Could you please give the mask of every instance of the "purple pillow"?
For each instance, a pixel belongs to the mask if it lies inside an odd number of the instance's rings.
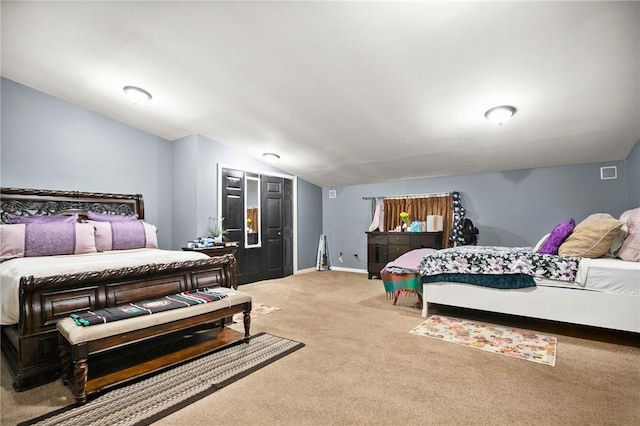
[[[29,223],[27,224],[20,224],[0,225],[0,261],[21,257],[60,255],[87,253],[96,253],[94,229],[92,225],[83,223]]]
[[[78,215],[76,214],[65,216],[48,216],[44,215],[36,216],[20,216],[11,214],[6,214],[11,224],[43,223],[74,223],[78,221]]]
[[[538,253],[548,254],[552,254],[557,255],[559,247],[572,232],[575,227],[575,222],[573,218],[570,219],[555,226],[546,241],[543,245],[538,251]]]
[[[156,230],[155,226],[149,224],[141,220],[134,221],[107,222],[93,221],[88,221],[95,229],[95,238],[96,246],[98,251],[105,251],[125,249],[146,248],[158,248]]]
[[[138,220],[138,215],[136,214],[125,215],[113,214],[105,214],[88,211],[87,214],[88,219],[91,220],[103,222],[112,222],[133,221]]]

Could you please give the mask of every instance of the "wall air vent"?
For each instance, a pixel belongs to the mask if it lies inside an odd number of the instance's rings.
[[[335,199],[336,197],[336,190],[329,190],[329,198],[331,199]]]
[[[617,166],[608,166],[604,167],[600,167],[600,176],[601,180],[616,179],[617,179]]]

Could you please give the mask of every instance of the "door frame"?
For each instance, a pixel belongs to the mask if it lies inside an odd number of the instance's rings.
[[[272,176],[292,180],[293,192],[292,204],[293,210],[292,214],[293,240],[293,274],[298,273],[298,232],[297,225],[298,221],[297,196],[297,176],[275,172],[248,168],[219,162],[217,165],[217,183],[216,187],[217,213],[217,217],[222,217],[222,168],[231,169],[253,174]]]

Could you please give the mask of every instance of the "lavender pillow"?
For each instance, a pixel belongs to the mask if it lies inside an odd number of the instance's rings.
[[[74,223],[78,221],[78,215],[76,214],[65,216],[48,216],[44,215],[38,216],[20,216],[11,214],[7,214],[7,218],[11,224],[43,223]]]
[[[570,219],[555,226],[546,241],[538,251],[538,253],[549,254],[558,254],[558,250],[560,246],[570,234],[571,234],[575,227],[575,222],[573,218]]]
[[[87,214],[88,219],[91,220],[103,222],[112,222],[131,221],[135,221],[139,219],[137,214],[124,215],[114,214],[105,214],[88,211]]]
[[[133,221],[108,222],[92,221],[88,221],[95,229],[95,236],[97,251],[103,251],[143,248],[158,248],[156,230],[155,226],[149,224],[141,220]]]
[[[0,226],[0,262],[13,258],[24,257],[61,255],[97,252],[95,243],[94,230],[90,224],[78,223],[28,223],[26,224],[13,224]]]

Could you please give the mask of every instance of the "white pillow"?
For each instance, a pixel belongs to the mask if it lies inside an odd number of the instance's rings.
[[[538,250],[542,247],[549,237],[551,233],[547,233],[549,234],[544,235],[540,240],[535,246],[533,250],[534,252],[538,252]]]

